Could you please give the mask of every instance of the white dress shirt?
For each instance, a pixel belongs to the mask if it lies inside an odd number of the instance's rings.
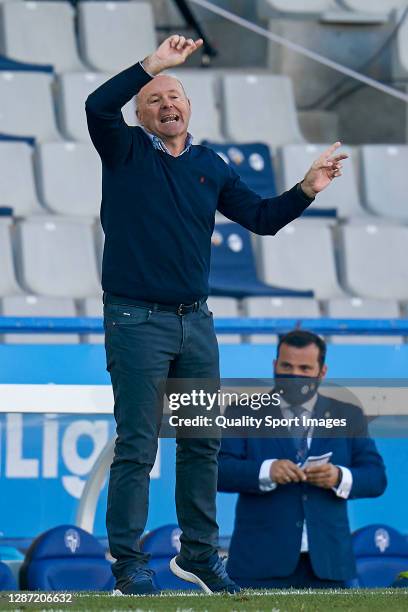
[[[266,492],[272,491],[279,485],[271,480],[270,473],[270,469],[273,462],[278,459],[272,458],[263,461],[259,474],[259,486],[261,491]],[[338,487],[332,487],[337,496],[347,500],[351,491],[353,480],[351,471],[347,468],[342,466],[338,466],[341,470],[342,474],[342,478]],[[309,552],[306,521],[304,521],[303,528],[301,546],[301,552]],[[281,398],[280,408],[284,418],[293,418],[293,414],[288,403]],[[311,414],[318,398],[317,393],[313,397],[302,405],[303,409]],[[310,428],[307,437],[307,445],[310,450],[313,433],[313,428]]]

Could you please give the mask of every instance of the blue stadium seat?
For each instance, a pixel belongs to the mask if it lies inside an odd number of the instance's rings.
[[[200,590],[198,586],[184,581],[178,578],[170,571],[169,566],[170,559],[179,553],[180,549],[180,539],[181,530],[177,525],[169,524],[156,529],[146,534],[141,541],[141,550],[146,553],[150,553],[151,557],[149,561],[148,566],[155,571],[154,581],[157,587],[164,590]]]
[[[17,585],[14,577],[9,567],[4,563],[0,561],[0,591],[6,591],[17,590]]]
[[[241,144],[231,143],[221,144],[205,140],[202,144],[212,149],[227,163],[236,171],[249,188],[253,190],[263,198],[271,198],[277,195],[276,179],[272,161],[270,149],[266,144],[261,143]],[[324,209],[314,206],[306,209],[301,217],[315,217],[336,218],[336,209],[328,208]],[[299,180],[303,177],[299,176]]]
[[[348,585],[365,588],[377,588],[390,587],[395,581],[399,573],[408,569],[408,544],[403,535],[393,528],[383,524],[373,524],[357,530],[353,535],[353,548],[356,559],[357,571],[357,579]]]
[[[62,525],[46,531],[35,539],[28,550],[23,564],[20,571],[20,585],[22,589],[51,591],[68,590],[81,591],[83,590],[102,591],[114,589],[114,580],[109,563],[105,557],[105,551],[94,536],[78,527],[69,525]]]
[[[218,155],[236,171],[247,185],[262,197],[266,198],[273,197],[277,195],[276,183],[274,170],[272,164],[271,156],[269,147],[264,143],[238,144],[232,143],[222,144],[208,141],[204,141],[203,144],[214,150]]]
[[[210,291],[212,295],[228,296],[238,298],[254,296],[304,297],[313,297],[313,291],[298,291],[286,288],[269,286],[259,280],[257,276],[254,256],[249,232],[241,226],[235,223],[216,224],[212,239],[212,245],[210,279]]]

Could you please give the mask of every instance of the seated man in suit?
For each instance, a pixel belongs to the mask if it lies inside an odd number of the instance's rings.
[[[275,383],[274,393],[279,393],[280,405],[263,408],[256,413],[257,418],[270,414],[285,419],[299,418],[300,426],[289,428],[285,425],[262,436],[224,437],[219,458],[218,491],[239,493],[234,527],[227,566],[228,574],[241,586],[253,588],[339,588],[356,573],[347,510],[347,499],[381,496],[386,487],[385,467],[374,442],[368,435],[366,421],[361,408],[353,404],[319,395],[318,388],[327,371],[325,363],[326,345],[320,337],[307,331],[295,330],[280,338],[274,367]],[[332,452],[327,464],[301,469],[307,456],[318,456]],[[319,425],[331,419],[342,419],[343,427],[327,429]],[[318,426],[302,427],[302,422],[309,423],[309,417],[319,419]],[[236,416],[237,406],[229,406],[226,415]]]

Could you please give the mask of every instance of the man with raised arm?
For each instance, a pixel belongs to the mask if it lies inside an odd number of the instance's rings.
[[[149,475],[155,460],[162,413],[162,400],[167,379],[205,379],[219,385],[218,347],[211,314],[207,306],[210,247],[216,210],[257,234],[273,234],[303,213],[317,194],[341,173],[341,162],[345,155],[334,155],[341,143],[336,143],[315,162],[301,183],[279,197],[264,200],[249,189],[223,160],[209,148],[193,145],[188,129],[192,107],[178,79],[160,73],[183,63],[203,43],[175,35],[165,40],[153,54],[110,79],[87,98],[86,111],[91,138],[102,160],[103,180],[101,219],[105,237],[102,277],[106,358],[113,388],[117,436],[108,492],[107,527],[111,554],[116,560],[112,567],[118,592],[126,594],[145,594],[157,592],[151,570],[145,566],[149,556],[140,551],[139,540],[145,528],[148,508]],[[240,589],[228,576],[217,551],[218,528],[216,518],[217,458],[220,442],[218,437],[188,437],[177,434],[176,483],[176,510],[182,534],[180,554],[171,561],[170,567],[177,576],[197,584],[208,593],[219,591],[234,592]],[[120,109],[136,94],[139,127],[129,127],[125,122]]]

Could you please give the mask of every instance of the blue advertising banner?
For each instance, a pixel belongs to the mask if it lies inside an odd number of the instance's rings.
[[[0,482],[2,503],[0,509],[0,535],[6,538],[33,538],[44,530],[59,524],[74,522],[80,498],[89,473],[98,455],[114,434],[110,380],[105,368],[104,348],[98,345],[36,346],[13,346],[1,345],[0,350]],[[369,523],[384,522],[404,532],[407,530],[405,509],[408,505],[408,489],[402,483],[407,478],[408,448],[407,439],[383,439],[377,441],[387,467],[389,486],[384,496],[374,500],[363,500],[349,504],[352,529]],[[408,370],[408,346],[356,346],[330,345],[328,356],[330,375],[334,377],[359,377],[404,378]],[[163,439],[152,475],[148,529],[176,521],[174,502],[174,480],[175,442],[170,439]],[[221,368],[223,377],[270,377],[276,347],[265,345],[221,345]],[[218,500],[218,518],[222,536],[232,532],[235,495],[221,494]],[[97,536],[106,536],[104,521],[107,485],[106,480],[99,499],[94,531]]]
[[[0,415],[1,455],[1,498],[0,527],[1,535],[8,538],[25,537],[32,537],[48,528],[65,522],[70,523],[74,522],[77,505],[82,493],[87,476],[97,457],[114,433],[114,420],[111,416],[93,414],[80,416],[74,415],[9,413]],[[98,533],[103,534],[103,527],[99,526]]]

